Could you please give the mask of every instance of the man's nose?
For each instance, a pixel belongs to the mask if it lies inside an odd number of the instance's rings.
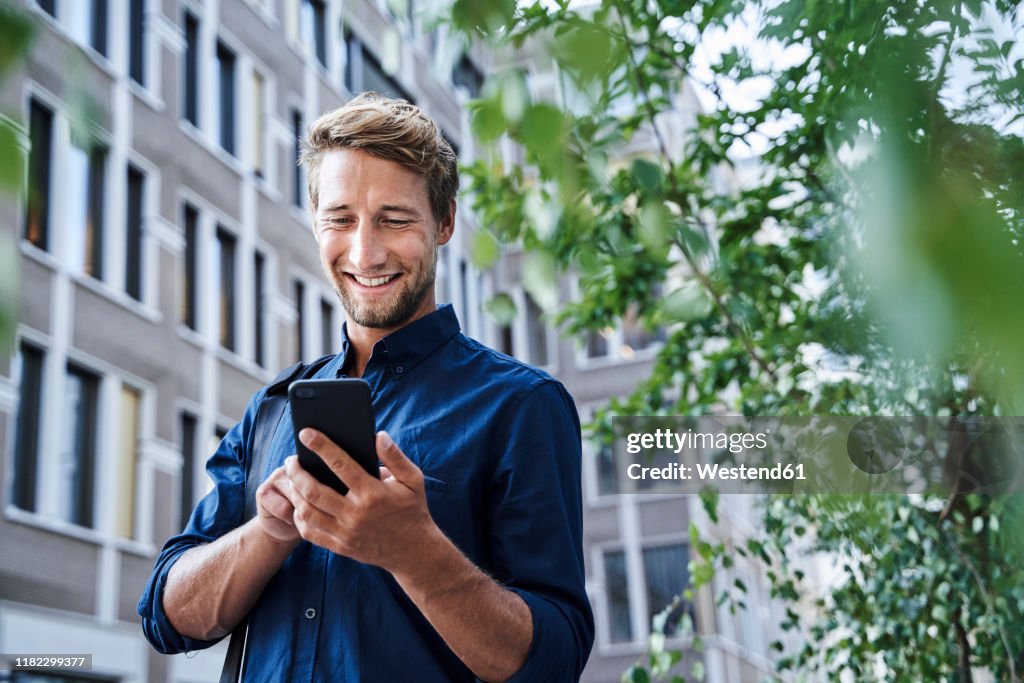
[[[360,224],[352,234],[352,240],[350,244],[348,257],[352,267],[362,273],[368,273],[384,265],[387,260],[387,253],[381,241],[379,233],[369,221],[360,221]]]

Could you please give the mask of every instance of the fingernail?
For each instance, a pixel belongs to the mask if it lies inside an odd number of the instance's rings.
[[[312,446],[315,439],[315,432],[310,428],[304,428],[299,435],[301,442],[307,446]]]
[[[384,448],[390,448],[394,445],[392,440],[386,431],[382,431],[381,434],[382,444]]]

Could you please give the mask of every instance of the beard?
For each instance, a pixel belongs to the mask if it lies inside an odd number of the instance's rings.
[[[412,318],[434,286],[436,273],[437,245],[435,244],[432,256],[427,265],[417,273],[403,272],[399,279],[403,281],[401,288],[387,299],[370,304],[356,296],[349,289],[350,276],[346,275],[336,262],[332,267],[331,278],[336,293],[344,309],[353,322],[366,328],[383,329],[394,329],[402,326]]]

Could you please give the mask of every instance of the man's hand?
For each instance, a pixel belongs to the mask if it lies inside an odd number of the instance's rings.
[[[257,519],[262,531],[273,540],[282,543],[294,543],[300,540],[300,535],[293,518],[295,509],[286,492],[291,489],[292,484],[285,470],[285,465],[274,470],[268,478],[257,488],[256,497]]]
[[[298,435],[306,446],[321,457],[330,468],[349,488],[348,494],[343,496],[319,482],[300,466],[295,455],[287,459],[284,470],[291,485],[279,488],[288,498],[294,510],[294,524],[302,538],[332,551],[362,562],[379,566],[395,574],[402,574],[417,567],[427,547],[440,533],[429,513],[426,500],[423,475],[420,469],[404,455],[384,431],[377,434],[376,451],[384,466],[381,470],[382,480],[371,477],[342,449],[317,430],[306,428]]]
[[[365,563],[376,565],[390,571],[400,586],[455,653],[478,678],[489,681],[507,680],[525,663],[533,635],[532,615],[523,598],[499,585],[468,560],[434,523],[428,511],[422,471],[403,454],[384,431],[377,434],[376,449],[383,466],[379,480],[367,474],[350,456],[321,433],[307,428],[298,435],[304,444],[318,455],[350,489],[346,497],[322,484],[300,466],[295,455],[286,460],[285,471],[293,486],[283,487],[294,508],[294,522],[302,538],[327,549]]]

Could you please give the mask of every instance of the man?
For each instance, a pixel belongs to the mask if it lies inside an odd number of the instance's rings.
[[[460,334],[451,306],[435,307],[434,288],[437,248],[450,240],[454,228],[458,182],[456,157],[432,120],[407,102],[366,93],[313,123],[304,155],[320,261],[346,310],[341,351],[316,373],[317,378],[362,377],[370,384],[377,424],[381,479],[373,479],[321,433],[306,429],[299,437],[351,488],[345,497],[318,482],[298,465],[290,429],[278,428],[256,498],[257,516],[243,519],[245,470],[252,453],[254,415],[268,388],[261,389],[207,464],[215,488],[200,502],[184,532],[166,542],[138,608],[147,638],[161,653],[182,652],[211,646],[248,615],[245,681],[571,681],[579,678],[593,642],[593,622],[585,589],[581,546],[580,431],[575,406],[562,386],[544,373],[499,354]]]

